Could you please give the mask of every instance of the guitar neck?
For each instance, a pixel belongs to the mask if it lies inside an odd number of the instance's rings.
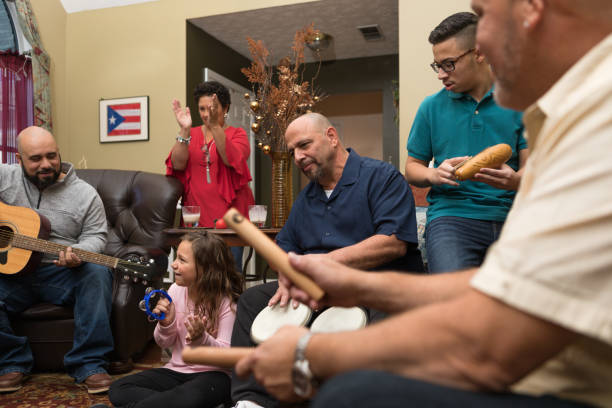
[[[46,253],[54,255],[58,255],[60,251],[65,251],[68,247],[68,246],[36,238],[30,237],[25,235],[15,234],[11,243],[15,247],[28,250]],[[106,255],[87,251],[76,248],[73,248],[73,253],[77,255],[81,261],[89,262],[113,268],[117,267],[119,259]]]

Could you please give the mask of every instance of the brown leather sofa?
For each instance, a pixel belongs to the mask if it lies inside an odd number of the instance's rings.
[[[182,193],[182,185],[178,180],[161,175],[137,171],[109,170],[89,170],[77,170],[78,176],[96,188],[104,204],[109,228],[107,244],[104,253],[116,258],[147,261],[153,258],[155,262],[154,273],[148,281],[126,275],[118,269],[114,272],[112,315],[111,319],[115,348],[110,358],[111,364],[110,369],[111,373],[129,372],[132,368],[132,357],[142,352],[151,339],[155,324],[148,321],[145,313],[139,309],[138,304],[144,297],[146,287],[160,288],[162,281],[162,275],[166,270],[170,248],[165,241],[163,229],[174,226],[177,202]],[[63,356],[72,346],[74,323],[72,309],[48,304],[39,304],[32,307],[13,320],[13,327],[17,335],[27,336],[34,356],[35,370],[44,371],[63,370]]]

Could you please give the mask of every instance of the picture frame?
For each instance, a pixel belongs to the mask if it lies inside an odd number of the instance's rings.
[[[99,139],[100,143],[143,141],[149,140],[149,121],[148,96],[133,97],[109,99],[100,99],[99,104]]]

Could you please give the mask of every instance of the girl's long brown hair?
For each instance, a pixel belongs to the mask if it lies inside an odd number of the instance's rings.
[[[197,291],[194,314],[206,317],[204,330],[216,337],[218,326],[218,313],[224,298],[229,298],[232,302],[233,309],[243,289],[243,277],[236,269],[233,257],[228,247],[222,239],[215,234],[204,231],[200,232],[192,232],[184,235],[181,240],[191,243],[193,253],[196,266],[196,282],[195,286]]]

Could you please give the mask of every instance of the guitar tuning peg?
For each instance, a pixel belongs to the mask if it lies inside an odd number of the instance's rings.
[[[145,292],[145,294],[149,294],[152,290],[153,292],[153,288],[151,287],[146,287]]]
[[[152,265],[155,263],[153,259],[149,259],[148,263]]]
[[[146,311],[146,303],[144,299],[142,300],[138,303],[138,306],[141,311]]]

